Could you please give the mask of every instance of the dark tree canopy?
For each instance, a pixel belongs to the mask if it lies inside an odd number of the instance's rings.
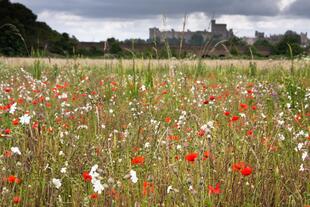
[[[302,53],[303,51],[303,50],[300,45],[301,43],[301,37],[295,32],[291,31],[287,31],[282,38],[276,45],[276,53],[280,55],[289,55],[290,53],[289,49],[289,45],[291,46],[293,55],[298,55]]]
[[[18,3],[12,3],[8,0],[0,0],[0,54],[4,55],[13,56],[20,56],[27,55],[26,51],[39,50],[44,50],[48,52],[58,53],[62,55],[68,54],[72,54],[73,48],[76,44],[78,42],[68,36],[70,35],[65,35],[65,36],[50,28],[46,23],[37,21],[37,16],[29,9],[23,5]],[[11,28],[13,24],[16,27],[17,31]],[[24,38],[26,45],[23,42],[20,36]]]

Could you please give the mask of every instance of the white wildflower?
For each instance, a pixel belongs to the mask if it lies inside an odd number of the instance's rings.
[[[247,116],[243,113],[238,114],[241,116],[239,117],[245,118]]]
[[[65,93],[61,94],[63,95],[58,96],[59,99],[64,99],[68,98],[68,95]]]
[[[278,136],[281,141],[284,141],[285,140],[285,136],[283,134],[279,134]]]
[[[144,85],[142,85],[140,89],[141,89],[142,93],[143,92],[146,90],[146,86]]]
[[[148,142],[146,142],[144,146],[144,148],[148,148],[152,145]]]
[[[54,178],[53,177],[52,182],[57,189],[59,189],[60,188],[62,184],[61,185],[61,180],[59,179]]]
[[[99,193],[97,194],[101,194],[104,189],[104,186],[102,185],[100,180],[99,179],[99,174],[96,172],[98,168],[98,165],[97,164],[95,165],[91,168],[89,175],[92,177],[91,183],[93,184],[94,192]]]
[[[168,195],[172,190],[173,192],[173,190],[172,186],[168,186],[167,191]]]
[[[17,103],[14,103],[10,108],[9,112],[10,114],[14,114],[15,110],[16,112],[16,107]]]
[[[101,183],[100,180],[94,179],[92,179],[93,189],[94,187],[94,192],[99,193],[97,194],[101,194],[104,189],[104,187]]]
[[[130,175],[131,177],[130,178],[133,183],[137,183],[138,179],[136,173],[136,171],[132,170],[130,171]]]
[[[308,156],[308,151],[307,153],[306,151],[302,153],[302,160],[304,161]]]
[[[20,117],[20,123],[24,125],[26,125],[30,123],[30,118],[32,118],[28,115],[30,114],[26,114]]]
[[[60,172],[64,174],[67,172],[67,168],[66,167],[62,167],[64,168],[61,168]]]
[[[295,151],[300,151],[303,147],[303,143],[298,143],[297,148],[296,146]]]
[[[11,150],[13,154],[16,154],[21,155],[21,153],[18,147],[11,147]]]

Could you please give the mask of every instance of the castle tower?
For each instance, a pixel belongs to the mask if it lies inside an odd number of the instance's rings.
[[[211,21],[211,32],[213,33],[215,30],[216,21],[217,20],[213,19]]]
[[[157,41],[159,39],[160,41],[160,30],[158,28],[154,27],[155,28],[150,28],[149,31],[149,40],[152,41]]]

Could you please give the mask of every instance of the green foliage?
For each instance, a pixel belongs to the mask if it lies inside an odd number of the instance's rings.
[[[42,62],[38,59],[37,61],[36,59],[31,68],[31,72],[33,77],[34,78],[38,80],[40,80],[42,76],[42,71],[44,68],[44,66]]]
[[[299,83],[293,78],[288,78],[288,77],[284,79],[284,86],[285,84],[284,92],[289,98],[287,103],[289,104],[291,109],[297,112],[297,109],[301,107],[301,106],[305,104],[304,102],[304,98],[306,93],[306,91],[303,86]]]
[[[65,33],[63,33],[60,38],[60,39],[56,41],[51,50],[51,52],[59,54],[66,56],[70,55],[74,55],[75,52],[74,51],[77,45],[78,41],[75,37],[71,38],[70,39],[69,34]]]
[[[290,45],[292,52],[293,56],[299,55],[299,54],[303,53],[303,49],[300,45],[301,41],[300,35],[299,35],[296,33],[291,31],[287,31],[280,41],[276,44],[275,48],[278,55],[285,55],[290,56],[290,50],[288,46],[288,44]]]
[[[268,48],[273,48],[273,46],[268,40],[264,39],[258,39],[253,45],[256,47],[260,47],[260,46]]]
[[[226,42],[225,43],[225,44],[229,50],[231,55],[235,56],[239,56],[240,54],[239,48],[242,47],[243,47],[247,46],[245,42],[242,39],[235,36],[233,37],[232,37]]]
[[[70,38],[68,34],[60,34],[56,31],[52,30],[46,23],[37,21],[37,16],[29,9],[23,5],[18,3],[12,3],[7,0],[0,0],[0,27],[4,25],[13,25],[17,28],[19,36],[13,33],[11,29],[7,27],[2,27],[0,30],[0,53],[4,55],[11,56],[23,56],[28,55],[26,51],[36,50],[47,51],[52,53],[56,53],[62,55],[73,54],[73,49],[78,41],[74,37]],[[21,40],[21,36],[25,41]]]
[[[27,54],[24,47],[22,40],[17,36],[13,34],[12,33],[10,30],[6,30],[7,28],[8,27],[4,27],[0,29],[0,54],[8,56],[12,56],[25,55]]]
[[[114,38],[111,38],[107,39],[108,44],[110,48],[109,51],[111,54],[120,55],[122,51],[122,48],[120,46],[120,42]]]
[[[249,76],[254,77],[256,76],[257,72],[257,64],[254,62],[250,62],[249,67]]]

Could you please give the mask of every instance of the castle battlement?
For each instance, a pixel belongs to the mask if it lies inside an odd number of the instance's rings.
[[[227,30],[227,25],[225,24],[218,24],[217,25],[216,20],[211,20],[211,30],[210,32],[206,30],[202,31],[192,31],[188,30],[183,32],[184,31],[176,31],[172,29],[173,30],[165,31],[160,31],[159,28],[154,27],[149,29],[149,40],[154,41],[156,41],[162,43],[166,41],[164,40],[167,40],[171,42],[176,42],[181,40],[182,38],[185,43],[190,44],[195,41],[200,40],[201,42],[205,42],[213,38],[219,40],[229,39],[229,38],[233,36],[233,31],[231,30]]]

